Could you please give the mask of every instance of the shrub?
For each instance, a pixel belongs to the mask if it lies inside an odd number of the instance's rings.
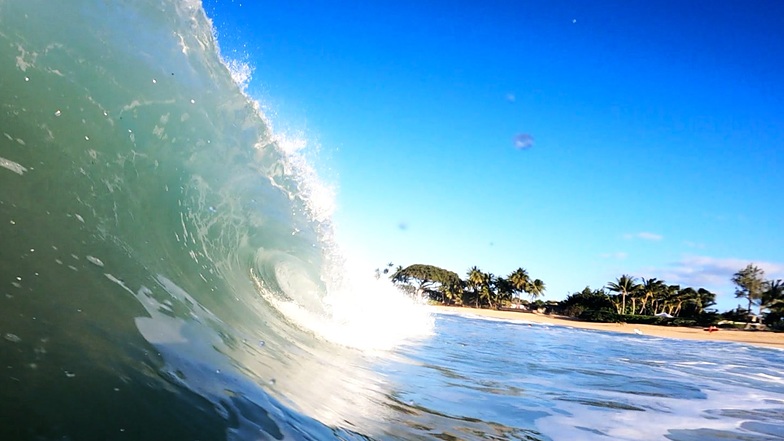
[[[587,321],[595,322],[612,323],[622,321],[619,314],[605,309],[600,310],[584,310],[578,317],[579,319]]]
[[[611,323],[615,323],[622,322],[632,324],[643,324],[665,326],[698,326],[696,319],[686,318],[671,318],[643,315],[626,315],[618,314],[614,312],[606,310],[585,310],[577,316],[582,320],[594,322]]]

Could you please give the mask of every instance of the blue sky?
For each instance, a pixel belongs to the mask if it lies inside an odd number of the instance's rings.
[[[304,137],[318,152],[313,161],[322,178],[337,189],[335,223],[342,246],[371,265],[429,263],[463,274],[472,266],[503,276],[520,266],[547,283],[546,299],[559,299],[588,285],[596,289],[624,273],[715,290],[721,310],[737,306],[729,277],[748,263],[760,265],[770,277],[784,277],[784,207],[781,194],[784,180],[784,1],[550,1],[546,2],[494,1],[263,2],[210,0],[203,3],[217,30],[224,55],[250,63],[254,71],[248,92],[263,103],[277,130]],[[530,135],[532,146],[520,150],[514,142],[518,135]]]

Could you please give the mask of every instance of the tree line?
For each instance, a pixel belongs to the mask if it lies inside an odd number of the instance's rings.
[[[457,273],[431,265],[419,264],[395,268],[391,263],[383,271],[376,270],[377,276],[386,275],[402,290],[425,297],[442,304],[497,308],[518,305],[532,306],[549,312],[596,321],[620,321],[644,323],[697,324],[714,324],[722,319],[748,321],[752,314],[752,306],[758,306],[758,314],[771,327],[784,329],[784,282],[780,279],[766,281],[763,270],[751,264],[735,273],[731,279],[736,287],[735,296],[748,301],[747,308],[740,307],[720,314],[712,308],[716,303],[716,294],[704,288],[684,287],[655,278],[638,278],[625,273],[596,291],[589,287],[571,294],[563,301],[546,303],[539,299],[544,296],[546,285],[541,279],[531,277],[522,266],[504,277],[481,271],[475,266],[469,269],[463,280]]]
[[[457,273],[431,265],[415,264],[404,268],[399,266],[393,272],[385,268],[384,275],[391,272],[390,279],[404,291],[428,297],[432,300],[446,304],[470,305],[476,307],[488,307],[493,308],[506,305],[523,295],[529,296],[532,301],[544,295],[546,288],[545,283],[540,279],[531,278],[526,270],[522,268],[517,269],[505,277],[482,271],[475,266],[468,270],[465,279],[461,279]],[[377,276],[380,277],[381,272],[377,270]]]

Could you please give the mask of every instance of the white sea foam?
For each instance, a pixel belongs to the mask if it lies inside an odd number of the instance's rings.
[[[558,407],[559,411],[537,421],[537,426],[543,434],[555,439],[607,440],[608,438],[618,440],[664,439],[674,430],[685,430],[708,429],[731,432],[735,432],[745,420],[737,418],[721,418],[711,417],[712,413],[719,412],[723,409],[775,409],[775,405],[762,403],[758,394],[745,388],[723,384],[714,388],[702,388],[709,395],[703,400],[667,397],[646,397],[636,394],[634,405],[647,408],[643,411],[610,411],[604,408],[569,402],[559,402]],[[617,399],[623,400],[624,396],[604,392],[603,399],[610,401]],[[581,428],[589,426],[592,431],[587,431]]]
[[[322,297],[315,293],[308,297],[319,303],[316,307],[302,297],[302,292],[314,292],[315,287],[308,288],[300,282],[295,286],[285,283],[281,284],[284,290],[295,289],[299,292],[288,292],[300,301],[283,300],[268,292],[265,298],[270,302],[292,322],[299,327],[312,333],[318,338],[337,344],[365,351],[388,350],[404,343],[431,335],[433,325],[433,320],[427,308],[401,292],[387,280],[374,278],[370,273],[365,277],[361,277],[359,271],[346,271],[350,275],[331,282],[326,294]],[[287,275],[278,273],[279,281]],[[263,292],[267,291],[259,283],[259,289]],[[288,276],[296,277],[293,273]]]
[[[7,159],[0,156],[0,167],[4,168],[20,175],[22,175],[27,172],[27,168],[16,162]]]

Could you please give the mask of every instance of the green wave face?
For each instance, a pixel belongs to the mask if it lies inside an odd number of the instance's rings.
[[[297,303],[314,315],[322,314],[331,246],[323,239],[330,229],[328,220],[316,220],[308,192],[290,157],[281,151],[252,101],[245,96],[220,57],[213,30],[198,1],[83,1],[61,2],[0,0],[0,295],[0,359],[9,374],[0,378],[0,439],[109,439],[126,431],[136,439],[204,439],[241,438],[257,432],[275,438],[304,432],[332,436],[334,430],[298,413],[324,396],[306,399],[309,382],[334,374],[328,359],[336,357],[272,306],[270,300]]]

